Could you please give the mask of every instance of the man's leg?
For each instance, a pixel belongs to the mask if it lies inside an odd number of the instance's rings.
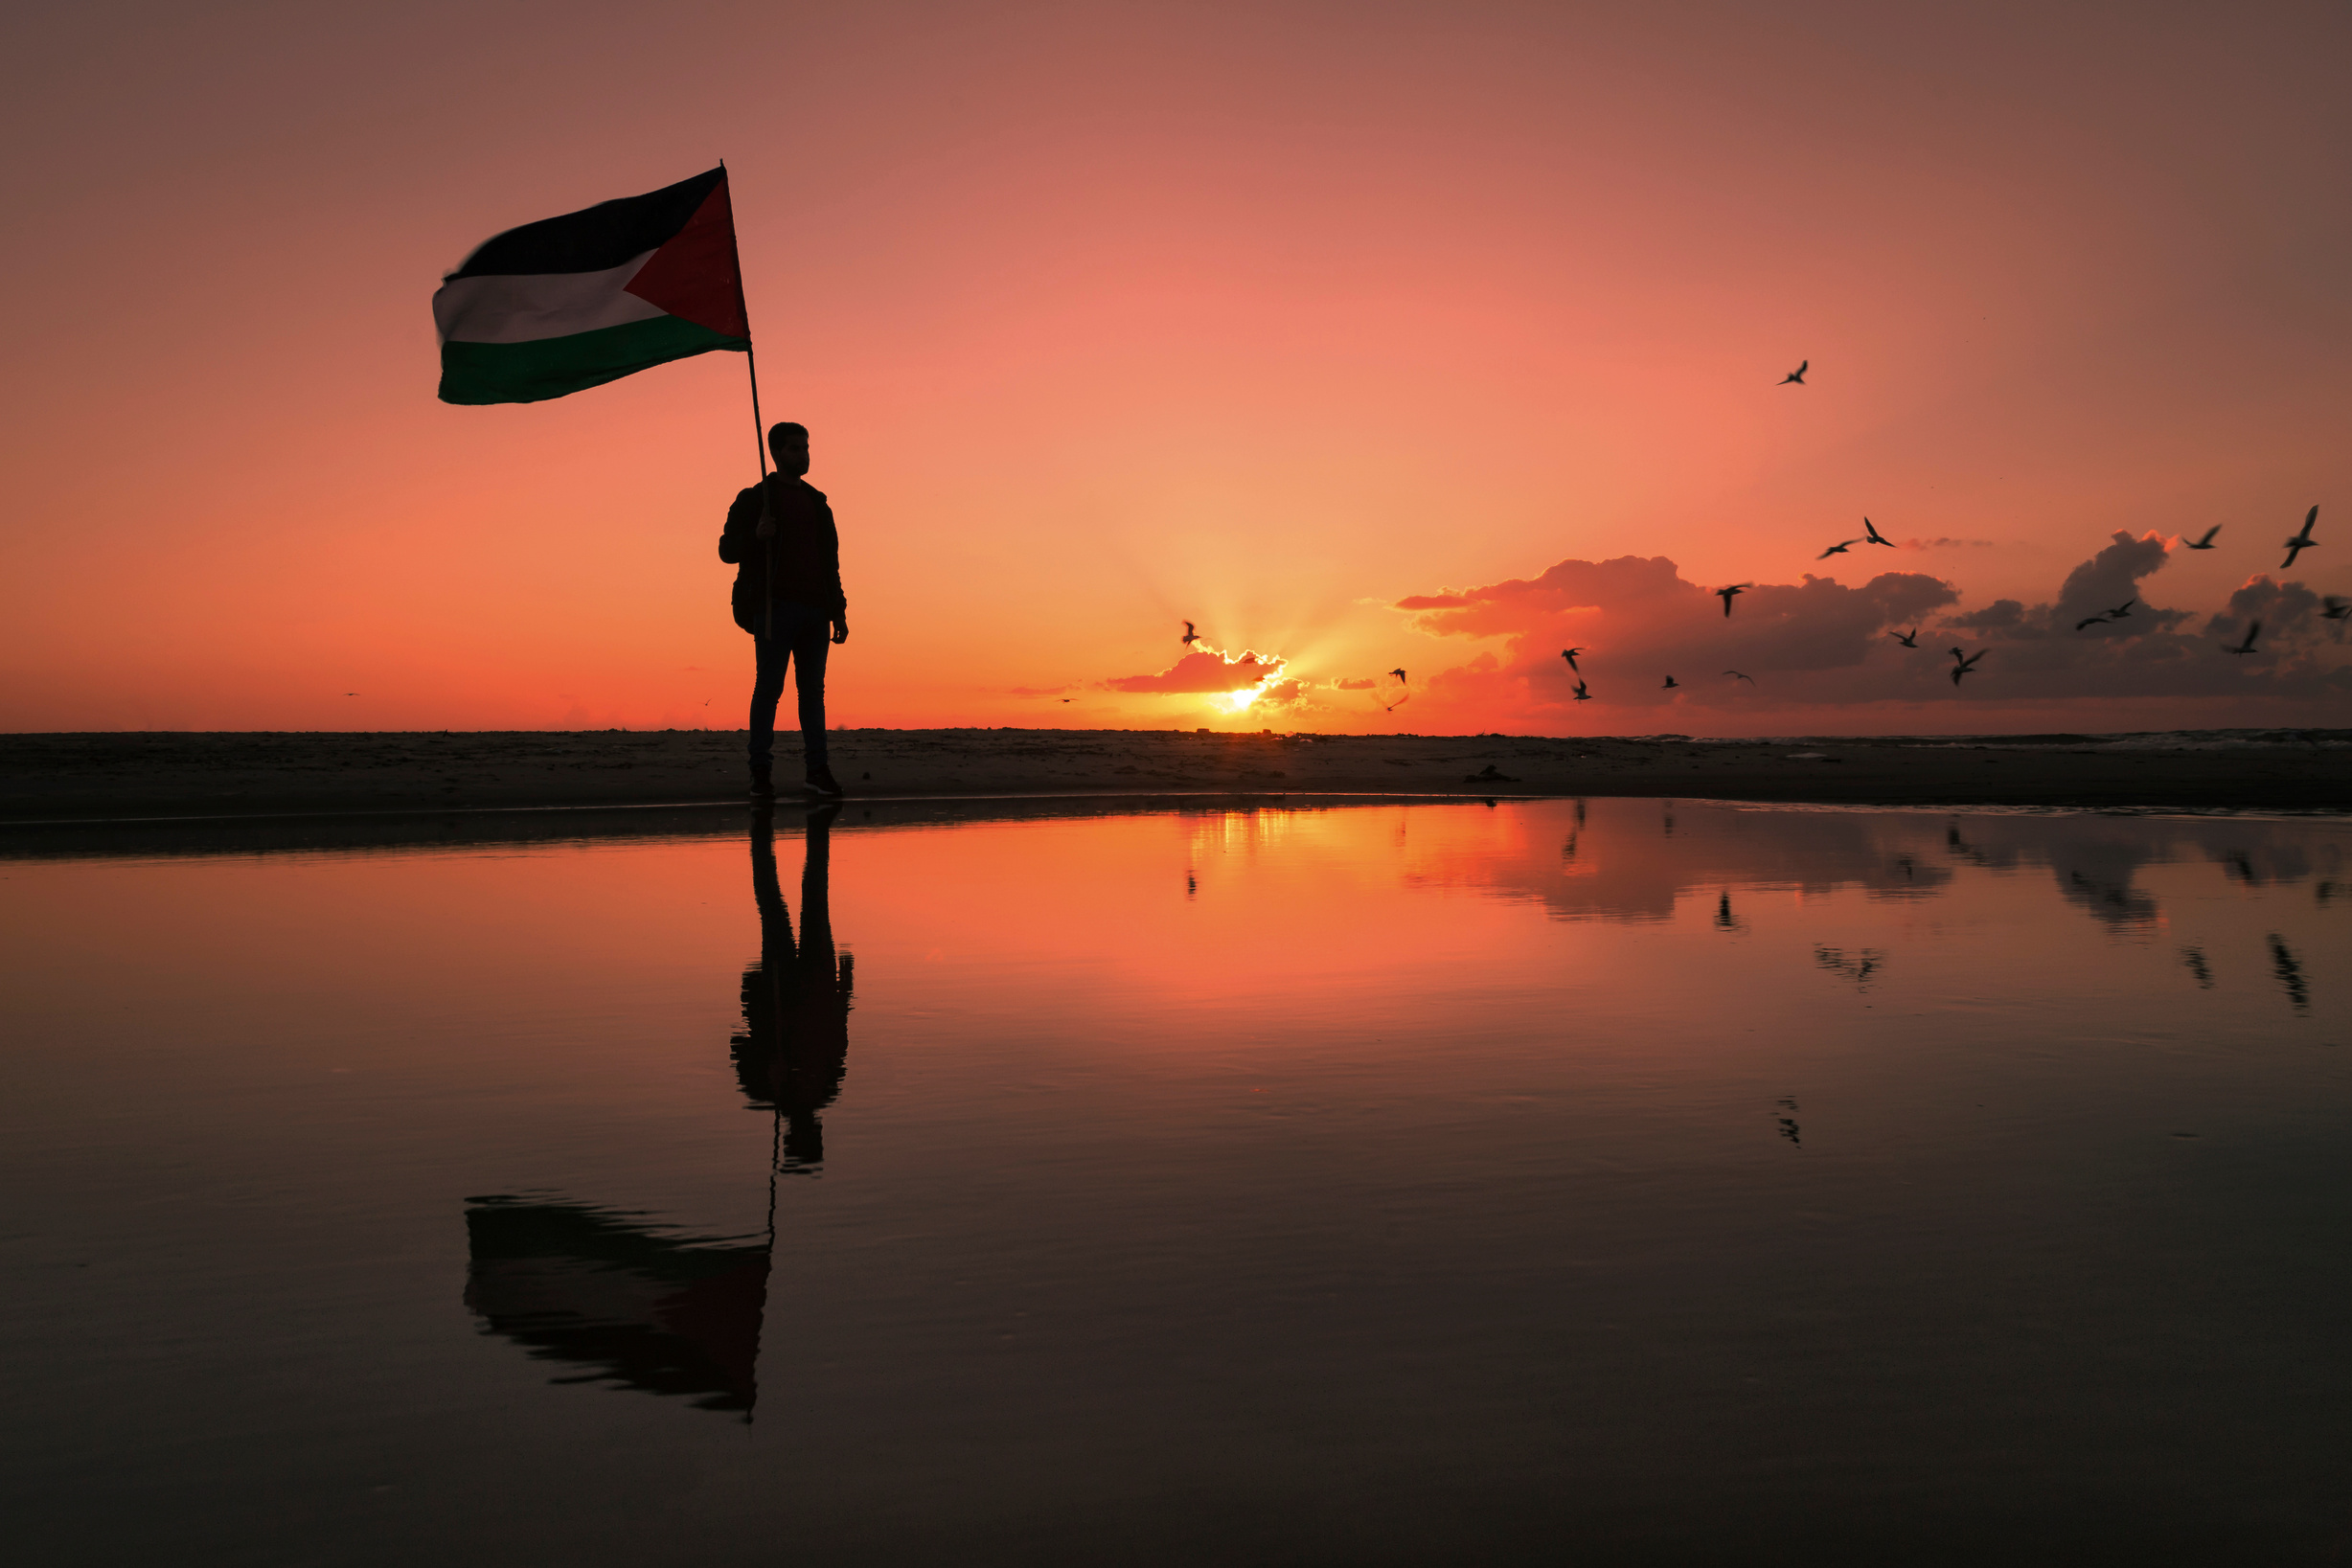
[[[824,685],[831,625],[821,619],[796,641],[792,650],[800,726],[808,776],[811,784],[838,791],[831,777],[828,761]]]
[[[784,638],[755,635],[755,679],[748,719],[748,752],[755,792],[768,792],[776,713],[782,693],[789,647]]]

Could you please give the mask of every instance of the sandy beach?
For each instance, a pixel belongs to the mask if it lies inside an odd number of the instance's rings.
[[[2352,804],[2352,731],[2233,731],[2132,735],[1697,741],[1683,738],[1371,737],[1140,731],[842,731],[833,741],[833,768],[855,797],[922,799],[1057,795],[1114,798],[1339,796],[1654,796],[1858,805],[1965,805],[2161,809],[2339,809]],[[744,779],[740,731],[584,732],[27,734],[0,737],[0,822],[14,823],[726,802],[742,798]]]

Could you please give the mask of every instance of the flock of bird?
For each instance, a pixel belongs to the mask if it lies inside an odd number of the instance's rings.
[[[1898,548],[1864,516],[1864,534],[1832,543],[1817,555],[1816,561],[1850,552],[1855,545]],[[2287,555],[2280,570],[2291,569],[2302,552],[2319,544],[2312,535],[2318,510],[2315,504],[2307,513],[2299,532],[2283,542]],[[1571,694],[1576,702],[1594,700],[1577,661],[1588,649],[1579,647],[1561,650],[1569,672],[1577,676]],[[1956,647],[1948,650],[1954,661],[1949,676],[1956,687],[1975,670],[1987,650],[1981,648],[1971,654]],[[2089,616],[2076,623],[2075,632],[2127,619],[2138,601],[2135,596],[2116,607]],[[1399,668],[1383,673],[1400,683],[1394,702],[1378,695],[1373,699],[1388,713],[1411,698],[1405,670]],[[1722,601],[1724,617],[1731,617],[1735,599],[1756,585],[1744,581],[1708,590]],[[2254,653],[2263,622],[2251,619],[2242,643],[2224,646],[2225,652],[2240,655]],[[2352,601],[2331,596],[2324,600],[2323,619],[2341,622],[2352,618]],[[2196,540],[2183,540],[2184,549],[2211,551],[2222,525],[2214,525]],[[1775,384],[1804,386],[1810,359],[1806,360]],[[1905,648],[1917,648],[1920,626],[1907,631],[1886,633]],[[1181,642],[1188,649],[1199,641],[1194,622],[1187,620]],[[1755,686],[1754,678],[1735,670],[1725,670],[1723,675]],[[1670,672],[1659,689],[1669,691],[1685,689]]]

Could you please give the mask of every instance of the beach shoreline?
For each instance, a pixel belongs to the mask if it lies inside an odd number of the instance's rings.
[[[1665,796],[1793,804],[2211,810],[2340,810],[2352,808],[2352,730],[2166,732],[2135,734],[1700,740],[1681,737],[1348,736],[1213,732],[1028,730],[853,730],[830,736],[833,770],[855,798],[904,801],[1020,797],[1235,798]],[[724,803],[744,798],[743,733],[739,731],[522,732],[126,732],[0,735],[0,825]],[[779,783],[792,795],[798,737],[779,735]]]

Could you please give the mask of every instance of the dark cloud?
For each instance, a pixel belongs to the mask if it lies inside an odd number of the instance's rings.
[[[2069,573],[2047,602],[2008,600],[1936,619],[1960,602],[1954,585],[1924,573],[1883,573],[1855,587],[1808,574],[1796,584],[1751,584],[1725,617],[1710,584],[1687,582],[1670,558],[1627,557],[1604,561],[1563,560],[1536,578],[1405,597],[1394,603],[1420,632],[1500,642],[1422,684],[1422,694],[1480,724],[1561,714],[1572,708],[1573,676],[1558,654],[1563,648],[1581,647],[1580,668],[1599,704],[1726,711],[1752,708],[1759,699],[1797,707],[1873,703],[1968,704],[2110,697],[2309,698],[2352,693],[2352,680],[2309,588],[2258,576],[2235,593],[2226,616],[2147,602],[2143,589],[2169,558],[2161,536],[2121,534]],[[1990,650],[1963,689],[1953,687],[1944,649],[1955,643]],[[2250,616],[2266,622],[2257,655],[2230,656],[2222,648]],[[2076,623],[2131,602],[2131,615],[2075,631]],[[1918,648],[1904,648],[1887,634],[1925,625]],[[1726,667],[1757,677],[1757,687],[1715,678]],[[1676,693],[1660,689],[1668,673],[1682,683]]]
[[[1209,650],[1197,650],[1183,655],[1172,668],[1158,673],[1114,678],[1101,683],[1106,689],[1128,693],[1204,694],[1230,693],[1252,687],[1282,673],[1286,661],[1278,657],[1263,657],[1249,650],[1235,656]]]
[[[2298,582],[2281,584],[2260,574],[2233,593],[2226,613],[2206,616],[2146,602],[2144,581],[2169,562],[2164,537],[2117,532],[2109,545],[2069,573],[2053,601],[2030,606],[2011,599],[1944,620],[1941,629],[1994,650],[1972,678],[1987,682],[1998,672],[2021,694],[2036,697],[2225,696],[2305,697],[2352,691],[2352,669],[2328,654],[2319,618],[2320,598]],[[2223,648],[2242,634],[2249,617],[2265,621],[2257,654],[2232,657]],[[2130,615],[2076,630],[2078,622],[2123,604],[2135,599]]]
[[[2321,629],[2322,598],[2298,582],[2278,584],[2266,573],[2257,575],[2232,594],[2226,613],[2211,618],[2207,630],[2230,638],[2241,636],[2249,621],[2261,620],[2264,639],[2282,636],[2300,641],[2301,634]]]
[[[1704,679],[1729,665],[1756,677],[1861,670],[1891,626],[1907,626],[1957,599],[1952,587],[1927,574],[1884,573],[1857,588],[1807,574],[1798,584],[1754,584],[1740,596],[1729,618],[1708,586],[1686,581],[1669,558],[1626,557],[1604,561],[1564,560],[1535,579],[1403,599],[1394,607],[1413,614],[1415,628],[1436,635],[1505,639],[1504,647],[1435,677],[1429,689],[1449,699],[1500,698],[1510,689],[1549,708],[1568,701],[1571,677],[1558,652],[1570,645],[1587,648],[1580,668],[1601,700],[1647,706],[1672,700],[1658,689],[1665,672]],[[1740,698],[1727,691],[1695,700],[1727,704]],[[1823,700],[1809,690],[1803,700]]]

